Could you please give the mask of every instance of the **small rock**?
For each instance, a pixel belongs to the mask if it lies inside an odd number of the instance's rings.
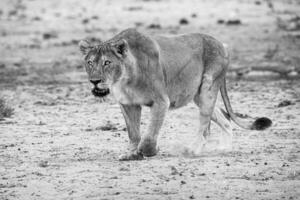
[[[250,177],[246,175],[244,175],[240,178],[247,180],[250,180]]]
[[[257,5],[261,5],[261,1],[255,1],[256,6]]]
[[[123,167],[119,168],[119,171],[130,171],[130,169],[128,168]]]
[[[285,107],[290,105],[294,105],[294,103],[289,100],[285,100],[281,102],[280,102],[277,107]]]
[[[240,25],[241,24],[241,20],[237,19],[231,19],[227,21],[226,24],[227,25]]]
[[[88,24],[89,23],[89,19],[87,18],[86,18],[82,20],[82,24]]]
[[[180,25],[185,25],[189,24],[189,21],[185,18],[181,18],[179,22]]]
[[[46,40],[51,39],[59,37],[58,36],[56,32],[48,32],[43,34],[43,39]]]
[[[100,18],[96,15],[95,15],[90,18],[96,20]]]
[[[70,44],[77,45],[79,42],[80,41],[76,39],[72,39],[70,42]]]
[[[16,10],[12,10],[8,12],[8,16],[12,16],[17,15],[18,11]]]
[[[39,44],[29,44],[28,48],[29,47],[31,49],[40,49],[41,47],[41,45]]]
[[[34,21],[40,21],[42,19],[38,16],[36,16],[31,19]]]
[[[5,37],[6,35],[7,37],[7,32],[6,31],[2,31],[1,34],[1,36]]]
[[[246,114],[236,113],[235,113],[238,117],[243,118],[252,118],[250,116]]]
[[[226,21],[222,19],[218,19],[217,22],[219,24],[224,24],[225,22]]]
[[[113,134],[113,137],[120,137],[122,135],[120,133],[117,133]],[[113,131],[114,131],[114,130],[113,129]]]
[[[16,62],[15,61],[14,66],[19,67],[20,67],[22,66],[22,62]]]
[[[283,163],[282,167],[288,167],[289,165],[287,163]]]
[[[161,29],[161,25],[159,24],[151,24],[147,27],[150,29]]]
[[[46,125],[46,123],[41,121],[38,122],[40,123],[36,124],[41,126],[43,125]]]
[[[173,166],[171,166],[171,175],[175,175],[179,174],[178,170]]]
[[[48,161],[41,161],[39,164],[39,166],[44,168],[49,166],[49,165]]]
[[[135,26],[138,27],[144,26],[143,25],[143,23],[141,22],[135,22]]]
[[[76,192],[72,190],[67,194],[71,195]]]
[[[195,199],[195,196],[194,195],[190,195],[189,198],[190,199]]]
[[[117,129],[116,125],[112,124],[109,120],[107,123],[107,124],[96,128],[96,130],[100,130],[99,129],[103,131],[116,131]]]
[[[192,18],[196,18],[197,16],[196,12],[195,14],[194,12],[191,16]]]
[[[144,8],[140,6],[133,6],[131,7],[125,8],[129,11],[136,11],[141,10]]]
[[[32,172],[32,174],[39,176],[43,176],[43,174],[39,172]]]
[[[183,185],[184,184],[186,184],[186,182],[182,180],[180,183]]]

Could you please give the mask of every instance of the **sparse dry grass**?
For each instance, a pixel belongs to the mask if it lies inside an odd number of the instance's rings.
[[[0,97],[0,120],[3,120],[4,118],[8,118],[12,116],[14,112],[14,109],[12,108],[8,105],[3,97]]]

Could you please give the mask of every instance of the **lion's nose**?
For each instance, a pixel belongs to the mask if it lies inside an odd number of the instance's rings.
[[[96,84],[103,82],[100,80],[90,80],[90,82],[96,86],[98,85]]]

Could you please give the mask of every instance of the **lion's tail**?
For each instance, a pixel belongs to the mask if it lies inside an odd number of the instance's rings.
[[[243,115],[234,113],[233,111],[228,97],[225,78],[223,79],[223,83],[221,86],[220,90],[223,101],[230,118],[231,119],[238,125],[243,128],[251,130],[263,130],[271,126],[272,122],[269,118],[264,117],[258,118],[253,118],[247,115]]]

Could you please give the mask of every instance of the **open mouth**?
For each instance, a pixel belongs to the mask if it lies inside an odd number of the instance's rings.
[[[94,87],[92,90],[92,94],[97,97],[103,97],[107,96],[110,92],[108,88],[106,89],[101,89],[97,87]]]

